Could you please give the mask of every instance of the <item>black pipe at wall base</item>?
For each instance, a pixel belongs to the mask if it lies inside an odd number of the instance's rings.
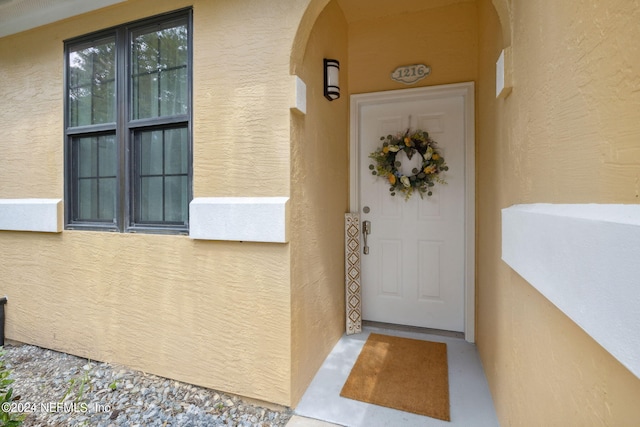
[[[6,297],[2,297],[1,299],[0,297],[0,346],[4,346],[4,340],[5,336],[4,332],[5,320],[5,304],[7,303],[7,299]]]

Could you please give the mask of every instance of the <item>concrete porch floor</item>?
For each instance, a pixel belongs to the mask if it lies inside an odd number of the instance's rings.
[[[368,325],[363,328],[363,333],[349,336],[343,336],[326,359],[294,411],[296,415],[291,419],[287,427],[326,427],[334,425],[351,427],[406,426],[436,427],[440,426],[457,427],[495,427],[499,425],[486,379],[476,347],[459,337],[433,334],[414,329],[393,328]],[[446,343],[448,356],[451,422],[444,421],[349,399],[340,396],[340,392],[363,346],[371,332],[396,336]]]

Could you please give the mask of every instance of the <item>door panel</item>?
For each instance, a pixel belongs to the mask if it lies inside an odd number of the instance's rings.
[[[369,254],[362,256],[363,318],[369,320],[457,331],[464,331],[465,223],[464,99],[458,95],[433,99],[415,99],[375,103],[361,106],[358,125],[359,169],[359,202],[361,219],[371,221],[371,233],[368,237]],[[401,194],[391,197],[388,185],[385,180],[372,175],[369,166],[372,162],[368,155],[381,145],[380,137],[405,131],[408,128],[427,130],[436,142],[449,167],[442,177],[447,181],[446,185],[436,184],[432,196],[421,199],[417,192],[406,202]]]

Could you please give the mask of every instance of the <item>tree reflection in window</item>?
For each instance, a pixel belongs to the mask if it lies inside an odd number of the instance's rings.
[[[116,98],[115,81],[115,37],[110,37],[88,46],[80,46],[69,52],[68,92],[69,96],[68,108],[69,120],[69,125],[73,127],[115,122],[115,102]]]
[[[188,54],[187,33],[186,23],[171,23],[164,26],[175,25],[165,28],[134,32],[132,36],[131,56],[132,72],[131,80],[132,84],[132,119],[140,119],[187,114],[187,90],[188,86],[187,75]]]

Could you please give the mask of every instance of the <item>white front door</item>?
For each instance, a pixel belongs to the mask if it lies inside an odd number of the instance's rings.
[[[429,91],[408,90],[405,98],[400,90],[378,101],[362,102],[357,105],[356,153],[358,160],[357,206],[362,219],[371,222],[371,233],[367,237],[369,252],[361,255],[362,303],[363,319],[382,322],[465,332],[465,273],[466,240],[465,235],[466,173],[465,169],[466,137],[468,115],[465,110],[468,99],[458,94],[433,96]],[[391,197],[387,181],[372,174],[369,166],[373,162],[368,156],[382,144],[380,137],[405,131],[409,128],[427,131],[436,142],[449,168],[442,176],[448,184],[436,184],[432,196],[421,199],[417,191],[407,202],[401,193]]]

